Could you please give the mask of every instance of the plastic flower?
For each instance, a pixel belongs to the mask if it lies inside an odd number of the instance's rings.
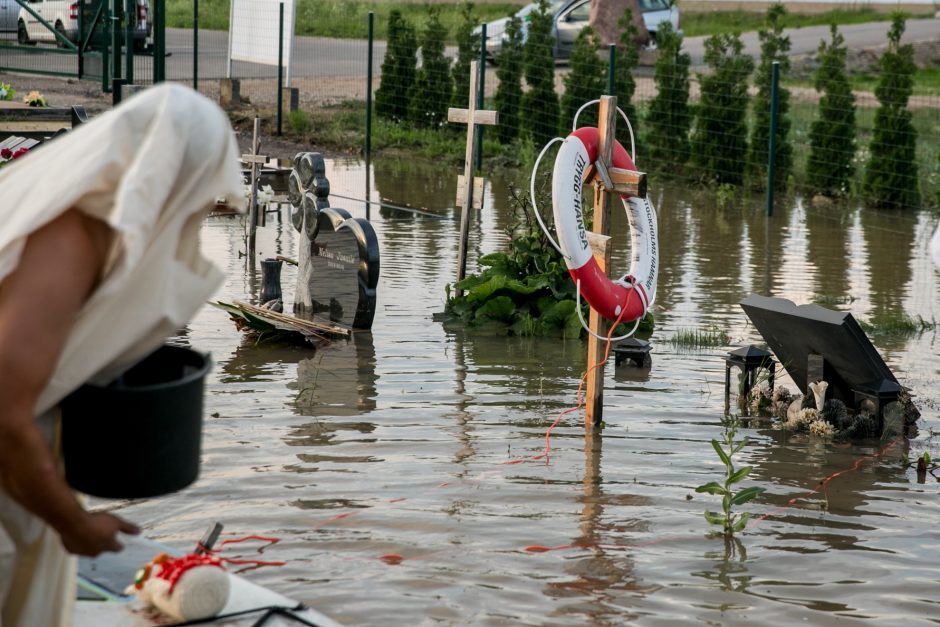
[[[7,160],[11,159],[13,155],[13,151],[9,148],[4,148],[0,149],[0,158]]]
[[[12,153],[12,159],[15,160],[23,156],[29,152],[28,148],[23,147],[18,149]]]
[[[4,83],[0,83],[0,100],[4,100],[11,101],[14,97],[16,92],[11,85]]]
[[[821,419],[818,419],[809,424],[809,430],[812,435],[823,437],[830,437],[834,435],[834,426]]]
[[[33,90],[29,92],[23,99],[23,102],[33,107],[46,107],[47,105],[44,96],[38,91]]]

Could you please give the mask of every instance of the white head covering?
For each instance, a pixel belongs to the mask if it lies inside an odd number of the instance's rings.
[[[0,225],[0,281],[17,267],[27,236],[73,207],[108,224],[114,231],[114,248],[102,281],[80,312],[51,379],[35,407],[36,414],[42,414],[87,380],[106,382],[160,345],[163,339],[184,325],[221,283],[222,273],[200,255],[198,236],[202,217],[218,197],[243,204],[243,185],[238,165],[237,143],[225,113],[213,103],[187,87],[163,83],[142,92],[115,109],[28,154],[0,172],[4,203]]]

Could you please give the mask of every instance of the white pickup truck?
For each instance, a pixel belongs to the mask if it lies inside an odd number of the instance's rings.
[[[79,16],[80,4],[75,0],[20,0],[0,0],[0,2],[12,2],[19,7],[16,28],[18,43],[22,45],[33,45],[38,42],[54,43],[62,48],[65,44],[49,29],[51,27],[73,43],[79,43]],[[149,0],[134,0],[134,9],[129,17],[134,29],[134,50],[143,50],[152,32],[151,12]],[[85,18],[91,20],[95,14],[101,0],[85,0]],[[49,26],[42,23],[35,15],[42,18]]]

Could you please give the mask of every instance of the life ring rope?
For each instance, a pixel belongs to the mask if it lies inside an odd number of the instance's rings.
[[[629,131],[631,142],[631,149],[630,156],[631,160],[635,165],[636,161],[636,147],[634,130],[630,121],[625,112],[618,106],[617,110],[620,115],[626,124]],[[584,109],[592,105],[600,103],[600,99],[595,99],[583,104],[576,112],[572,124],[572,132],[576,131],[578,127],[577,125],[578,119]]]
[[[611,342],[617,342],[628,338],[634,335],[638,329],[640,324],[647,314],[648,308],[648,302],[644,292],[638,288],[636,282],[633,277],[627,276],[628,282],[639,296],[643,307],[643,314],[635,320],[633,328],[628,332],[621,336],[609,338]],[[584,319],[581,309],[580,284],[580,279],[576,281],[576,310],[582,326],[590,335],[597,339],[604,341],[608,341],[608,337],[594,333]],[[626,309],[626,300],[620,307],[621,314],[618,314],[618,323],[623,311]]]
[[[655,297],[658,260],[658,244],[655,209],[647,198],[631,198],[621,195],[628,217],[633,254],[633,262],[629,272],[613,282],[602,271],[589,251],[581,206],[582,175],[597,156],[597,128],[577,129],[577,120],[584,109],[601,101],[594,99],[581,106],[575,114],[572,133],[566,138],[557,137],[549,141],[541,150],[535,161],[530,177],[530,203],[537,221],[544,235],[563,258],[576,285],[576,309],[581,326],[594,338],[607,340],[591,330],[585,320],[581,308],[582,278],[586,280],[585,300],[605,318],[621,320],[626,312],[634,325],[628,333],[611,340],[618,341],[631,337],[638,329]],[[535,180],[540,163],[551,146],[559,141],[563,144],[556,158],[552,184],[556,239],[546,226],[536,201]],[[626,123],[630,132],[632,155],[627,153],[618,141],[615,145],[614,160],[616,167],[635,169],[635,138],[632,126],[624,111],[618,107],[618,111]],[[565,198],[574,205],[574,214],[559,212],[559,190]],[[560,169],[559,159],[568,159],[573,169],[570,173]],[[573,138],[582,147],[573,153],[568,143]],[[565,183],[558,187],[559,172],[565,172]],[[567,182],[572,172],[574,176],[573,188]],[[571,228],[579,235],[573,240],[570,232]],[[637,298],[630,298],[635,291]]]
[[[535,181],[535,177],[541,160],[549,148],[555,143],[565,141],[560,137],[556,137],[548,142],[543,148],[535,161],[530,178],[530,201],[536,218],[541,229],[552,245],[562,256],[566,261],[570,261],[571,257],[564,252],[552,236],[542,219],[539,209],[536,204]]]

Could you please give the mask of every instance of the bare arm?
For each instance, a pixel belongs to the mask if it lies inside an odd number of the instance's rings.
[[[0,480],[10,495],[26,508],[43,519],[59,533],[67,551],[92,556],[104,551],[121,549],[115,535],[119,531],[138,533],[136,526],[109,514],[90,514],[83,509],[59,473],[47,444],[35,423],[33,411],[37,398],[48,382],[73,324],[74,318],[91,292],[100,274],[107,248],[108,231],[105,225],[73,210],[67,212],[29,237],[17,269],[3,281],[0,291],[0,406]]]

